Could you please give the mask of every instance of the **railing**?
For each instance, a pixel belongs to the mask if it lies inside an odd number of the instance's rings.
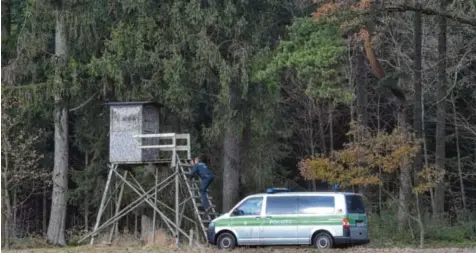
[[[157,133],[155,134],[145,134],[135,135],[132,137],[139,139],[152,139],[167,140],[171,140],[171,144],[146,145],[141,145],[140,148],[143,149],[157,149],[160,151],[172,151],[172,166],[174,166],[176,158],[177,151],[185,151],[187,154],[187,160],[191,160],[191,151],[190,134],[165,133]],[[177,140],[186,140],[186,145],[177,145]]]

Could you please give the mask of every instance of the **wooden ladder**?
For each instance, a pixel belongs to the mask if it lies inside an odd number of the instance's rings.
[[[196,179],[189,179],[188,175],[191,171],[193,165],[187,161],[182,162],[177,155],[177,160],[181,175],[185,184],[186,190],[190,196],[193,206],[194,212],[199,224],[199,228],[202,232],[202,234],[207,241],[207,229],[210,222],[217,216],[216,207],[212,202],[213,198],[208,195],[209,190],[207,188],[207,195],[211,209],[206,215],[201,199],[200,189],[200,185],[201,181]]]

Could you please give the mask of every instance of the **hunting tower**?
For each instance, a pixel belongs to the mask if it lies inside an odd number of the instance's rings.
[[[156,216],[161,219],[175,238],[178,246],[180,236],[187,238],[192,245],[193,234],[187,233],[183,230],[185,220],[200,233],[202,238],[206,239],[206,227],[216,214],[214,206],[210,197],[209,198],[212,209],[211,213],[204,212],[199,193],[200,181],[187,178],[187,174],[192,166],[189,162],[191,158],[190,134],[160,133],[159,129],[160,109],[161,105],[151,101],[144,102],[118,102],[108,103],[110,115],[109,150],[109,170],[97,216],[95,225],[92,232],[83,237],[79,242],[91,237],[90,243],[94,244],[94,237],[103,230],[111,226],[111,231],[109,235],[109,243],[111,243],[120,219],[145,202],[154,210],[152,224],[156,224]],[[136,178],[133,170],[119,168],[120,165],[130,165],[122,167],[151,165],[155,170],[154,176],[155,180],[154,186],[147,190],[147,186]],[[174,182],[175,187],[168,190],[174,193],[174,207],[170,207],[157,197],[159,192],[164,190]],[[135,200],[125,205],[121,203],[123,193],[125,185],[138,195]],[[170,176],[159,179],[159,167],[164,164],[168,164],[170,169]],[[108,205],[115,211],[114,216],[101,223],[101,219]],[[187,218],[188,213],[194,215],[196,219]],[[153,233],[155,239],[155,225]],[[193,211],[187,213],[186,209]]]

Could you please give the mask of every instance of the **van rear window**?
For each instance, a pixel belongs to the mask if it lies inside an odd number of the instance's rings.
[[[345,197],[346,201],[347,211],[349,213],[365,213],[365,208],[363,200],[361,196],[359,195],[346,195]]]

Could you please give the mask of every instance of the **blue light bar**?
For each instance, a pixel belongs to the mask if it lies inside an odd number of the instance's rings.
[[[268,188],[267,190],[266,188],[266,193],[274,193],[285,192],[289,192],[292,191],[286,188]]]

